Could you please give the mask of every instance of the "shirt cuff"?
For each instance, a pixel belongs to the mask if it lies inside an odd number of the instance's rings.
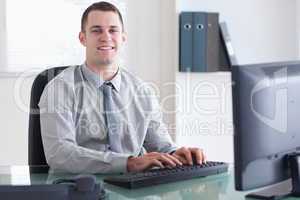
[[[177,147],[173,147],[169,149],[167,153],[169,154],[173,154],[178,148]]]
[[[127,171],[127,161],[130,156],[133,156],[129,154],[120,154],[117,156],[115,156],[111,163],[112,167],[112,173],[126,173]]]
[[[171,155],[176,152],[176,150],[174,150],[168,153]]]

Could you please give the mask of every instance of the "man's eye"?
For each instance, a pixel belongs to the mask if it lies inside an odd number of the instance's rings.
[[[113,33],[120,32],[116,29],[111,29],[110,32]]]
[[[99,33],[101,31],[99,29],[95,29],[91,31],[94,33]]]

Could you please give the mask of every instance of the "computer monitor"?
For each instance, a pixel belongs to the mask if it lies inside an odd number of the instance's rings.
[[[300,61],[292,61],[290,62],[283,62],[260,64],[232,66],[232,80],[233,110],[234,138],[235,186],[237,190],[248,190],[277,183],[284,184],[259,193],[254,193],[246,196],[262,199],[274,199],[288,194],[299,195],[300,185],[299,176],[300,152]],[[287,179],[292,177],[292,182]]]

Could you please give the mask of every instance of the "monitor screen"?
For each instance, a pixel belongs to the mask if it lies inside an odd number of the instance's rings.
[[[246,190],[273,184],[283,181],[290,178],[290,168],[287,161],[287,155],[296,152],[300,150],[300,62],[296,61],[294,62],[284,62],[260,64],[248,65],[237,65],[232,67],[232,74],[233,88],[232,92],[233,98],[234,143],[235,181],[236,190]]]

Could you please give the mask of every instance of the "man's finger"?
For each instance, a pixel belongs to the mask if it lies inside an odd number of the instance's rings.
[[[155,167],[165,168],[165,167],[162,163],[161,161],[160,163],[160,161],[156,159],[152,159],[149,164],[148,168],[154,167],[157,166]]]
[[[176,165],[182,165],[182,162],[174,156],[169,154],[165,154],[165,156],[172,160]]]
[[[182,153],[187,161],[189,165],[193,165],[192,154],[190,150],[186,148],[183,148],[182,151]]]
[[[175,167],[176,165],[176,163],[171,159],[165,155],[163,154],[161,154],[157,159],[165,165],[170,165],[168,166]]]
[[[195,155],[195,157],[197,164],[201,164],[205,161],[205,157],[202,149],[196,148],[190,148],[190,149],[192,153],[194,157]]]
[[[188,163],[188,162],[185,158],[184,156],[180,156],[180,155],[173,154],[172,156],[178,159],[182,164],[187,165]]]

